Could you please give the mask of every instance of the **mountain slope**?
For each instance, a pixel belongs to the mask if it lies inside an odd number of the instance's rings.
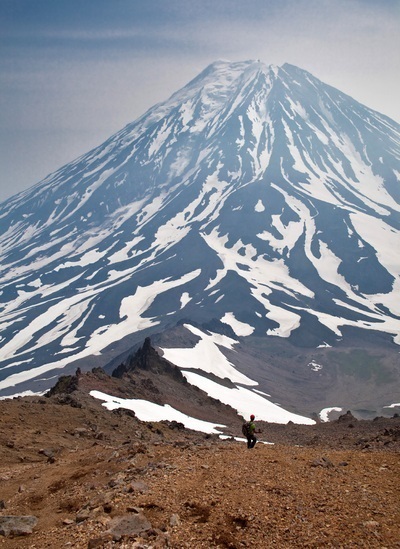
[[[28,386],[34,390],[50,384],[47,380],[76,361],[85,360],[102,364],[145,337],[185,319],[201,324],[216,319],[230,326],[238,338],[274,336],[288,338],[300,345],[332,344],[354,330],[372,335],[378,331],[400,343],[399,175],[400,171],[400,125],[371,110],[300,69],[287,64],[279,68],[252,61],[233,63],[218,61],[164,103],[159,104],[92,151],[47,177],[44,181],[0,205],[1,392],[10,394]]]

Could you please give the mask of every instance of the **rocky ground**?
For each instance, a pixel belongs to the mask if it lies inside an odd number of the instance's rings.
[[[29,397],[0,402],[0,534],[0,546],[12,548],[158,548],[325,547],[400,548],[400,418],[357,421],[349,414],[335,422],[310,426],[260,424],[259,439],[273,444],[258,443],[252,451],[243,442],[187,431],[178,424],[139,422],[131,412],[120,410],[109,412],[86,392],[94,378],[85,375],[83,382],[65,394],[58,392],[49,398]],[[29,534],[19,536],[17,519],[5,520],[9,517],[31,516],[25,527]],[[228,425],[231,434],[240,435],[240,419]]]

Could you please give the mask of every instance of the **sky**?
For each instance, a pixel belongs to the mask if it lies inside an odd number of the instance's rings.
[[[87,0],[0,0],[0,201],[35,184],[52,172],[95,147],[157,103],[165,100],[216,59],[235,61],[259,59],[267,64],[282,65],[285,61],[309,71],[316,77],[348,94],[358,101],[400,122],[400,0]]]

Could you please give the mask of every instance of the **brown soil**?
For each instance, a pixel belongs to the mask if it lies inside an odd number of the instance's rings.
[[[21,549],[110,547],[125,548],[200,548],[283,547],[400,548],[400,462],[400,418],[357,421],[349,416],[332,423],[313,426],[263,424],[259,438],[268,440],[275,445],[258,443],[253,450],[247,450],[245,443],[182,430],[179,425],[141,423],[128,411],[109,412],[86,393],[89,378],[85,376],[85,391],[78,389],[69,395],[55,395],[50,398],[26,398],[0,402],[0,498],[6,504],[0,515],[35,515],[39,520],[31,535],[23,537],[0,537],[0,546]],[[108,530],[118,517],[144,514],[152,526],[141,533],[120,536]],[[240,435],[240,419],[229,427],[233,434]]]

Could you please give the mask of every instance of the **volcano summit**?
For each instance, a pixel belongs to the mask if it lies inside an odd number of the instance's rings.
[[[400,340],[400,125],[292,65],[268,66],[258,61],[236,62],[218,61],[163,103],[157,105],[95,149],[48,176],[44,181],[0,204],[0,391],[6,395],[29,389],[34,391],[47,389],[59,374],[77,365],[102,365],[148,337],[181,326],[181,333],[194,337],[188,326],[229,337],[234,343],[227,351],[231,363],[266,389],[278,381],[283,388],[278,398],[284,398],[311,375],[325,380],[317,391],[327,390],[334,379],[338,400],[346,379],[350,387],[370,384],[369,396],[378,383],[379,403],[390,405],[396,397],[394,381],[399,381],[398,355]],[[368,349],[385,349],[391,356],[370,358]],[[307,409],[317,405],[310,396],[317,388],[312,380]],[[319,352],[324,353],[325,367],[318,370]],[[291,407],[301,409],[300,398],[290,400]],[[357,341],[357,360],[348,357]],[[327,356],[339,347],[341,358]],[[343,404],[352,403],[354,390]]]

